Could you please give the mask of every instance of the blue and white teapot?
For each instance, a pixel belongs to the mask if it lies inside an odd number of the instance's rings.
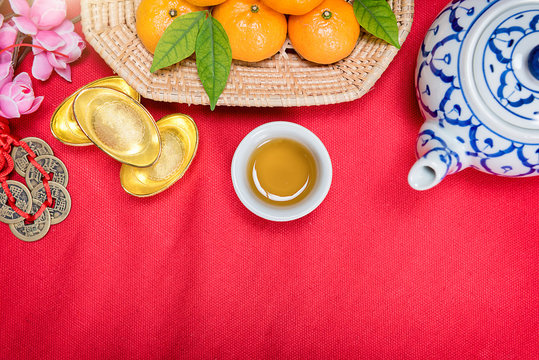
[[[420,50],[416,72],[416,90],[421,111],[426,121],[420,130],[417,145],[418,160],[412,167],[408,177],[409,184],[415,189],[424,190],[434,187],[447,175],[470,167],[492,174],[510,177],[525,177],[539,175],[539,0],[453,0],[438,16],[429,30]]]

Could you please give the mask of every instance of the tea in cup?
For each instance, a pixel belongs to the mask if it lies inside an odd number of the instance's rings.
[[[302,126],[288,122],[270,122],[255,129],[245,137],[236,150],[232,163],[232,179],[236,193],[241,201],[250,211],[263,218],[274,221],[288,221],[300,218],[313,211],[323,201],[329,190],[332,178],[332,170],[330,157],[325,147],[318,137]]]

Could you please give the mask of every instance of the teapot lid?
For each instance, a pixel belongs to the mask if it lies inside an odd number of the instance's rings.
[[[470,27],[464,39],[459,60],[460,83],[465,97],[472,110],[481,121],[492,130],[513,139],[524,141],[539,139],[539,0],[509,0],[495,2],[486,8]]]

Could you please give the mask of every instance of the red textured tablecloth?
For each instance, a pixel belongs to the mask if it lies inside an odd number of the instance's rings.
[[[77,148],[63,145],[52,137],[48,126],[53,111],[65,97],[88,82],[113,73],[90,47],[73,67],[73,83],[68,83],[56,75],[43,84],[34,80],[35,92],[47,97],[38,112],[12,123],[13,132],[20,137],[37,136],[47,141],[69,169],[73,208],[67,220],[52,227],[47,237],[35,243],[25,243],[12,236],[7,225],[0,224],[0,358],[203,359],[533,359],[539,358],[539,178],[505,179],[470,170],[449,177],[431,191],[416,192],[407,185],[407,173],[414,161],[416,135],[422,121],[414,95],[413,75],[417,51],[430,24],[447,0],[417,0],[414,28],[399,54],[371,91],[358,101],[331,106],[269,109],[219,108],[213,112],[204,107],[142,101],[156,119],[173,112],[187,113],[196,120],[200,133],[199,152],[185,177],[165,193],[142,200],[124,193],[119,182],[120,164],[94,147]],[[287,223],[272,223],[256,217],[242,205],[235,194],[230,177],[230,165],[236,146],[249,131],[264,123],[279,120],[296,122],[310,129],[325,143],[333,162],[334,182],[326,199],[316,211],[302,219]],[[31,61],[27,58],[21,70],[30,70]]]

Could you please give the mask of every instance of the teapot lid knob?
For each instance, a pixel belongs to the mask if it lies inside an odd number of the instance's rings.
[[[537,45],[531,52],[529,57],[528,62],[529,69],[532,75],[538,80],[539,80],[539,45]]]

